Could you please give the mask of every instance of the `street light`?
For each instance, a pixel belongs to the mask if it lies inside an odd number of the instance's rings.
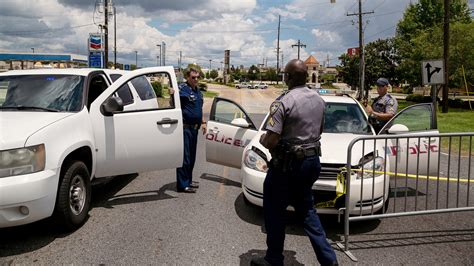
[[[33,55],[35,53],[34,48],[31,48]]]
[[[161,58],[161,54],[162,56],[161,51],[161,45],[159,44],[155,45],[159,48],[159,56],[157,57]],[[161,61],[160,59],[159,64],[157,62],[157,65],[161,66]]]
[[[138,69],[138,61],[137,57],[138,59],[137,54],[139,52],[135,51],[136,57],[136,62],[135,66],[136,64],[136,69]]]
[[[209,69],[208,74],[209,72],[209,77],[210,79],[210,75],[212,64],[211,66],[212,59],[209,59]]]

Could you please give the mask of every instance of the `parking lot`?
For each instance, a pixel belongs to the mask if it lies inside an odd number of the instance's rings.
[[[200,186],[197,194],[176,193],[175,170],[158,171],[117,177],[104,184],[94,187],[92,209],[87,223],[76,231],[68,234],[58,233],[48,220],[24,226],[0,229],[0,264],[150,264],[209,265],[249,265],[251,257],[263,255],[266,250],[262,208],[245,204],[243,199],[239,170],[205,162],[205,141],[201,134],[198,144],[198,152],[194,175]],[[474,261],[472,249],[474,241],[474,212],[469,212],[395,218],[351,223],[351,251],[363,265],[386,264],[427,264],[472,265]],[[313,265],[317,263],[314,253],[301,225],[296,223],[290,211],[285,246],[285,265]],[[252,119],[259,124],[272,100],[278,93],[276,89],[260,90],[240,90],[209,87],[220,92],[220,96],[229,97],[243,105],[251,113]],[[344,233],[343,227],[334,216],[322,216],[323,224],[341,265],[355,264],[333,244],[341,240]],[[205,102],[205,111],[209,112],[209,102]]]

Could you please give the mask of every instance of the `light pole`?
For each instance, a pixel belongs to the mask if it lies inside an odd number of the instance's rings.
[[[159,54],[158,58],[161,58],[161,54],[162,56],[161,51],[161,45],[159,44],[155,45],[157,46],[159,50]],[[161,66],[161,61],[160,59],[159,64],[157,62],[157,65]]]
[[[139,52],[135,51],[136,57],[136,62],[135,66],[136,64],[136,69],[138,69],[138,60],[137,53]]]
[[[33,55],[35,53],[34,48],[31,48]]]
[[[211,68],[212,66],[211,65],[212,59],[209,59],[209,69],[208,74],[209,72],[209,79],[210,77]]]

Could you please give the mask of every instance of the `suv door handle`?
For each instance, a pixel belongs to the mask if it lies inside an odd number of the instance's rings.
[[[211,129],[209,129],[210,133],[218,133],[219,131],[220,130],[216,127],[215,127]]]
[[[174,124],[178,123],[178,119],[177,119],[164,118],[160,121],[155,122],[158,124],[156,125],[170,124]]]

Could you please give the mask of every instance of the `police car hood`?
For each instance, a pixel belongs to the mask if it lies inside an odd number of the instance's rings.
[[[68,116],[72,115],[72,113],[68,113],[36,112],[14,111],[16,112],[0,111],[0,150],[5,150],[23,147],[27,139],[33,134],[42,128]]]
[[[342,133],[323,133],[321,136],[321,147],[322,149],[321,164],[346,164],[347,162],[348,147],[351,141],[359,137],[370,135],[361,135]],[[362,150],[365,155],[373,152],[374,148],[373,145],[373,141],[365,141],[364,146],[365,146],[364,151],[362,148],[362,141],[357,141],[352,148],[351,165],[357,165],[362,157]],[[252,140],[247,148],[255,147],[263,151],[269,160],[272,158],[268,150],[259,143],[260,136],[266,131],[260,131]],[[379,154],[382,154],[382,147],[379,142],[376,148]]]

